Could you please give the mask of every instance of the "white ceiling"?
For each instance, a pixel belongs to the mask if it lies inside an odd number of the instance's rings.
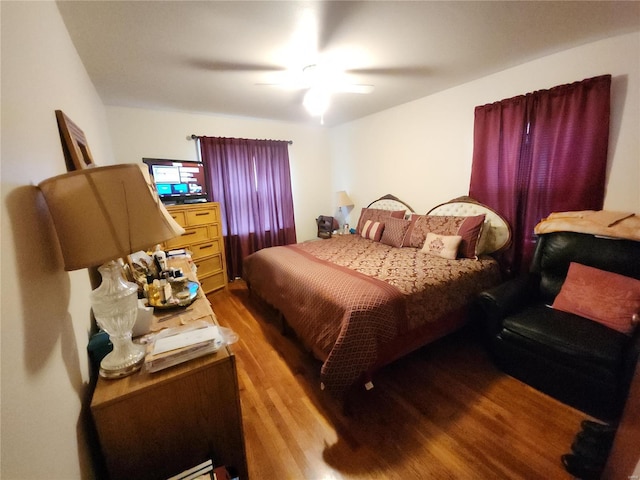
[[[111,105],[237,115],[313,124],[320,123],[302,108],[302,92],[256,84],[277,82],[285,68],[329,60],[345,66],[350,82],[376,85],[373,93],[366,95],[343,93],[335,95],[324,120],[327,126],[337,125],[575,46],[640,29],[640,1],[481,1],[465,2],[443,1],[336,1],[316,2],[282,1],[97,1],[57,1],[59,9],[79,54],[104,103]]]

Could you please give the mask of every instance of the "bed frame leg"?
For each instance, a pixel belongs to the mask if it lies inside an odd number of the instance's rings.
[[[364,395],[369,391],[373,389],[374,385],[371,377],[367,376],[359,382],[357,382],[342,395],[342,411],[344,416],[349,417],[353,417],[355,410],[355,405],[359,405],[358,397]],[[365,392],[361,389],[363,384]],[[324,389],[324,385],[322,385],[322,389]]]
[[[352,391],[348,391],[350,392],[345,393],[342,399],[342,412],[345,417],[354,417],[354,393],[356,393]]]

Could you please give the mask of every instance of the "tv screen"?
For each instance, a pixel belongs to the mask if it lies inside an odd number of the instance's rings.
[[[175,204],[204,202],[208,201],[208,197],[205,171],[202,162],[161,159],[143,158],[143,162],[148,166],[150,175],[153,177],[157,190],[159,196],[164,204]]]
[[[173,189],[174,193],[182,195],[188,194],[189,190],[186,183],[179,183],[173,185]]]

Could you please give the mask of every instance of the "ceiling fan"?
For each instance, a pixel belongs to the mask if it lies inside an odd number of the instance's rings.
[[[300,70],[292,69],[284,72],[280,81],[273,83],[262,83],[257,85],[268,85],[291,90],[307,90],[304,96],[303,105],[312,116],[319,116],[323,124],[323,117],[329,106],[333,94],[338,93],[368,94],[374,91],[375,86],[368,84],[351,83],[348,79],[345,71],[329,64],[314,63],[305,66]]]

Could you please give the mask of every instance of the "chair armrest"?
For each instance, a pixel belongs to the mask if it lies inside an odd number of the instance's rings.
[[[506,317],[516,312],[526,305],[535,300],[538,296],[539,276],[534,274],[526,274],[507,281],[488,290],[481,292],[476,299],[476,313],[483,324],[483,328],[486,334],[492,336],[499,332],[501,328],[502,320]]]

